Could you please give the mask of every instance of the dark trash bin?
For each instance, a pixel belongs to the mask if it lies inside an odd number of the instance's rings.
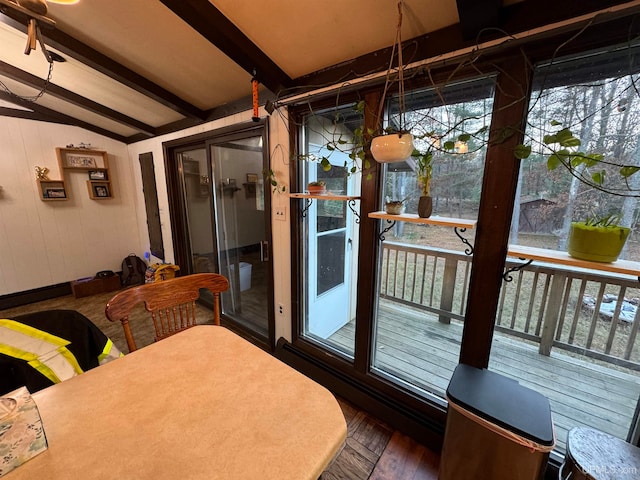
[[[537,480],[543,478],[549,454],[555,443],[554,429],[548,399],[537,392],[522,386],[516,381],[490,371],[461,364],[456,367],[447,390],[448,410],[444,442],[439,471],[439,480]]]

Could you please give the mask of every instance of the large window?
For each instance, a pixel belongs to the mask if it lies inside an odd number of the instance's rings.
[[[640,395],[640,347],[636,335],[637,299],[640,295],[637,278],[598,270],[562,266],[550,260],[533,264],[514,272],[504,284],[492,349],[490,368],[507,374],[548,397],[553,409],[559,448],[564,448],[568,430],[576,426],[592,427],[625,439],[629,438]],[[559,59],[536,67],[525,141],[532,146],[532,153],[521,165],[520,193],[516,200],[510,243],[544,250],[566,252],[570,222],[620,215],[619,222],[633,230],[622,257],[637,261],[640,257],[640,246],[636,240],[637,198],[623,196],[640,185],[635,175],[624,181],[614,164],[640,166],[640,101],[637,88],[639,64],[635,46]],[[603,162],[577,165],[573,172],[561,167],[550,172],[546,167],[552,153],[544,138],[568,127],[582,144],[566,150],[602,154]],[[580,177],[589,182],[600,173],[605,177],[601,185],[588,186]],[[516,372],[513,367],[515,358],[521,358],[526,367]],[[512,342],[518,336],[531,342]]]
[[[295,200],[303,225],[296,229],[299,255],[297,304],[301,305],[294,345],[317,356],[317,360],[349,377],[349,388],[357,384],[417,416],[424,415],[439,422],[445,417],[445,392],[455,366],[461,361],[508,376],[550,398],[560,451],[564,450],[567,430],[584,424],[638,443],[639,391],[640,355],[637,276],[537,260],[531,263],[517,255],[518,249],[537,248],[564,255],[568,224],[579,217],[621,212],[621,222],[635,230],[638,197],[621,195],[623,190],[640,186],[640,175],[620,181],[614,163],[640,168],[640,108],[636,46],[625,46],[535,65],[515,54],[469,68],[470,78],[416,73],[406,97],[406,125],[400,125],[399,101],[391,96],[384,107],[385,127],[409,126],[417,150],[432,152],[433,177],[430,190],[434,208],[430,222],[403,221],[403,217],[386,219],[379,213],[387,200],[403,201],[407,214],[417,213],[420,194],[414,158],[395,164],[374,165],[371,181],[352,168],[348,142],[363,124],[362,110],[355,114],[352,105],[302,113],[301,152],[309,161],[300,163],[297,173],[301,191],[309,181],[323,179],[334,196]],[[580,168],[548,170],[548,136],[568,126],[586,151],[606,161]],[[380,91],[361,92],[366,100],[364,125],[374,129]],[[574,176],[584,173],[590,178],[604,177],[617,194],[605,193],[602,188],[588,188]],[[633,262],[640,259],[636,236],[633,232],[622,257]],[[359,196],[360,188],[364,193],[353,204],[334,195]],[[435,78],[455,78],[442,86],[429,83]],[[528,158],[520,161],[527,149],[518,143],[533,147]]]
[[[453,226],[441,226],[398,221],[380,240],[378,294],[373,343],[372,369],[379,375],[426,395],[431,394],[442,398],[458,360],[471,260],[467,243],[463,243],[459,235],[472,243],[474,231],[460,232]],[[489,77],[471,81],[456,83],[443,88],[411,92],[407,97],[406,122],[415,138],[415,148],[422,152],[430,148],[433,153],[433,177],[431,193],[433,200],[433,216],[473,220],[477,218],[487,141],[487,131],[490,126],[495,78]],[[384,197],[405,200],[408,213],[416,213],[420,191],[416,178],[414,160],[400,164],[389,164],[384,175]],[[397,101],[391,99],[388,124],[395,125],[399,118]],[[453,142],[454,148],[447,148],[446,142]]]

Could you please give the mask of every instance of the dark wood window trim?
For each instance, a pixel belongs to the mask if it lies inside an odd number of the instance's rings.
[[[475,250],[460,357],[461,362],[480,367],[488,366],[496,310],[501,286],[520,162],[511,153],[514,145],[523,142],[518,134],[499,145],[488,146],[480,210],[474,246]],[[563,31],[500,53],[482,60],[484,72],[488,71],[486,67],[491,64],[498,73],[492,121],[492,134],[496,133],[498,126],[513,126],[523,131],[532,83],[533,64],[553,58],[616,45],[637,37],[640,32],[640,22],[634,15],[591,26],[574,39],[575,31]],[[404,409],[416,423],[404,430],[410,433],[415,424],[427,425],[428,419],[435,438],[444,427],[445,410],[440,403],[427,400],[386,382],[369,370],[374,311],[371,299],[375,297],[375,284],[359,281],[358,292],[355,363],[310,342],[300,335],[301,311],[292,310],[293,342],[279,349],[299,353],[300,358],[312,358],[316,365],[310,370],[337,387],[346,378],[358,385],[361,393],[371,389],[388,403]],[[366,215],[362,215],[360,235],[361,240],[358,273],[359,278],[377,279],[375,272],[377,255],[375,227]],[[361,212],[377,210],[380,193],[379,166],[374,166],[374,180],[362,183]],[[454,74],[454,66],[431,69],[430,75],[434,82],[457,80],[479,74],[472,68],[459,68]],[[308,107],[290,108],[291,151],[297,151],[297,128]],[[292,222],[292,279],[298,278],[299,227]],[[377,110],[379,91],[369,86],[368,92],[358,92],[366,101],[369,109]],[[353,400],[366,410],[374,397],[365,395]],[[297,184],[298,170],[296,163],[292,162],[290,184],[294,189]],[[292,306],[300,305],[298,286],[292,281]],[[326,106],[332,99],[324,99],[322,103],[312,104],[315,111]],[[407,89],[416,87],[418,80],[413,79],[407,84]],[[292,202],[291,207],[294,213],[296,205]],[[325,372],[318,373],[324,366]]]
[[[188,250],[184,242],[187,237],[187,223],[181,208],[181,199],[184,195],[178,176],[174,174],[176,170],[174,154],[195,148],[208,148],[208,145],[221,139],[234,139],[238,136],[242,137],[251,132],[264,131],[266,141],[266,120],[258,122],[248,122],[224,127],[193,135],[163,142],[163,154],[166,177],[172,238],[174,249],[175,263],[180,266],[183,274],[191,271],[190,259],[180,253]],[[264,208],[270,208],[269,204]]]

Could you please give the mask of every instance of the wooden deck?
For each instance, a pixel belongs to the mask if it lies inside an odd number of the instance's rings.
[[[538,345],[495,332],[489,368],[493,371],[515,379],[522,385],[537,391],[549,398],[555,424],[558,449],[564,451],[567,431],[576,426],[591,426],[625,440],[640,397],[640,376],[562,352],[556,347],[549,357],[538,354]],[[390,301],[381,300],[378,319],[378,343],[374,356],[374,368],[443,397],[459,356],[462,323],[457,321],[450,324],[439,323],[435,315]],[[328,340],[349,352],[354,346],[354,325],[352,321]]]

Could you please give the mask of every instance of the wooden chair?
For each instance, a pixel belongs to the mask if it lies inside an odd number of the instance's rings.
[[[144,302],[145,309],[150,312],[155,329],[155,342],[196,325],[196,301],[200,296],[200,289],[207,289],[212,292],[214,301],[213,312],[214,325],[220,325],[220,305],[219,295],[230,287],[228,281],[223,275],[212,273],[200,273],[133,287],[118,293],[107,304],[105,310],[106,318],[112,322],[121,321],[129,350],[133,353],[137,348],[129,324],[129,316],[132,310],[137,304]]]

